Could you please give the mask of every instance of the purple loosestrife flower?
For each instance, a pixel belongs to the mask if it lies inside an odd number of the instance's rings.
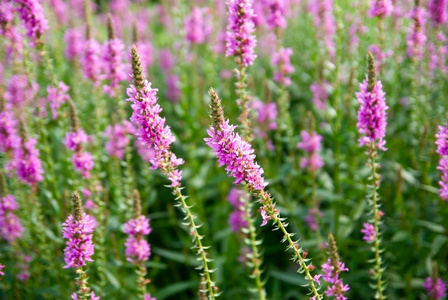
[[[287,26],[287,22],[285,16],[287,1],[285,0],[266,0],[265,6],[267,11],[266,22],[269,28],[273,29],[282,28],[286,28]]]
[[[0,275],[3,276],[6,274],[1,270],[4,270],[2,269],[6,267],[5,266],[1,264],[0,265]]]
[[[436,142],[437,148],[436,152],[440,155],[439,166],[437,167],[442,173],[439,183],[441,187],[439,190],[440,197],[446,201],[448,201],[448,123],[444,126],[439,126],[439,131],[436,135]]]
[[[312,231],[318,231],[319,229],[318,219],[322,217],[323,215],[321,211],[317,208],[315,207],[310,209],[305,219],[308,225]]]
[[[336,32],[336,24],[333,12],[334,8],[334,4],[333,0],[316,0],[310,2],[308,9],[313,14],[314,18],[314,24],[317,29],[318,38],[324,40],[325,45],[329,54],[332,59],[335,55],[335,48],[334,39]]]
[[[18,147],[20,143],[20,138],[17,133],[17,128],[18,124],[12,112],[6,111],[0,111],[0,152],[5,152],[12,151]]]
[[[135,129],[131,123],[125,120],[124,119],[123,124],[119,124],[109,125],[105,130],[104,134],[107,140],[105,147],[106,151],[109,155],[117,158],[122,159],[125,153],[125,149],[130,141],[130,134],[134,132]]]
[[[232,231],[237,233],[241,231],[241,228],[248,228],[248,223],[245,218],[244,203],[245,192],[234,187],[229,191],[228,200],[232,205],[234,210],[230,215],[228,221]]]
[[[437,26],[441,25],[446,23],[448,19],[447,10],[447,0],[429,0],[428,7],[429,12],[432,22]]]
[[[35,83],[33,83],[31,89],[28,84],[28,80],[26,75],[18,75],[14,74],[10,79],[8,87],[4,94],[4,98],[6,102],[15,107],[22,107],[24,106],[33,99],[39,88],[39,86]]]
[[[323,166],[324,164],[319,154],[321,147],[322,136],[321,136],[316,133],[309,133],[305,130],[301,131],[302,142],[298,142],[297,148],[303,150],[307,153],[307,157],[301,159],[300,167],[306,169],[304,168],[308,168],[311,172],[315,172]]]
[[[240,184],[243,180],[247,183],[250,190],[263,190],[267,184],[262,175],[264,171],[254,160],[256,156],[253,153],[254,151],[249,143],[241,139],[238,133],[233,132],[237,126],[229,125],[229,119],[219,124],[210,127],[207,132],[210,137],[204,139],[208,146],[212,148],[218,159],[219,166],[226,166],[226,170],[229,175],[235,178],[234,184]]]
[[[150,150],[154,151],[154,154],[150,160],[153,169],[163,169],[169,161],[175,166],[183,165],[183,160],[177,158],[170,150],[170,144],[174,142],[175,138],[172,134],[169,126],[165,125],[165,118],[160,117],[159,113],[163,110],[158,103],[156,94],[158,90],[151,87],[151,83],[146,80],[142,83],[142,87],[136,88],[133,84],[126,90],[129,97],[127,100],[134,102],[131,106],[133,110],[131,121],[138,126],[136,133],[138,140],[146,146]]]
[[[407,55],[410,57],[414,57],[417,59],[422,59],[424,55],[424,49],[427,38],[425,34],[426,12],[420,5],[416,5],[413,9],[411,13],[412,22],[410,26],[406,41],[407,47]]]
[[[14,242],[14,241],[22,236],[25,230],[21,224],[19,218],[12,212],[18,209],[18,205],[13,195],[7,195],[7,196],[0,198],[0,236],[2,237],[10,243]]]
[[[77,269],[85,266],[87,261],[94,261],[91,257],[94,253],[94,245],[92,241],[92,234],[94,230],[94,222],[91,216],[85,214],[82,210],[81,201],[77,192],[73,193],[73,211],[62,225],[63,238],[69,239],[66,243],[66,248],[64,249],[65,261],[66,264],[63,268],[73,268]]]
[[[429,277],[425,279],[423,286],[426,290],[428,295],[431,300],[438,300],[442,298],[446,295],[446,286],[444,282],[439,278],[436,279]]]
[[[93,156],[89,153],[84,151],[85,152],[83,152],[78,151],[73,154],[72,160],[74,167],[74,169],[82,173],[82,177],[85,178],[90,178],[90,170],[93,168],[94,164]]]
[[[38,0],[13,0],[18,6],[17,10],[20,17],[25,24],[25,27],[27,31],[27,36],[31,37],[34,43],[38,44],[41,37],[44,31],[48,29],[48,22],[43,13],[42,6]]]
[[[88,135],[81,129],[76,132],[68,132],[65,137],[63,142],[68,149],[72,151],[76,151],[80,149],[81,145],[88,142]]]
[[[256,30],[252,19],[254,16],[254,11],[252,7],[253,0],[229,0],[228,5],[229,11],[228,15],[227,38],[227,45],[226,56],[234,56],[239,59],[238,63],[246,67],[253,64],[256,57],[254,53],[254,49],[256,46],[256,36],[251,34]]]
[[[88,79],[92,82],[95,87],[98,86],[99,82],[100,72],[102,68],[100,56],[101,47],[95,39],[91,38],[85,42],[84,47],[84,52],[81,59],[81,63],[84,75]]]
[[[142,300],[158,300],[154,297],[152,297],[150,293],[148,293],[144,295],[144,299]]]
[[[49,100],[51,111],[52,109],[53,120],[57,118],[58,118],[57,108],[58,109],[59,109],[61,105],[71,98],[68,94],[69,88],[70,87],[66,86],[62,81],[58,83],[58,87],[48,86],[47,85],[48,98],[48,102]]]
[[[375,69],[373,63],[373,70],[369,70],[369,74],[365,80],[360,85],[360,92],[356,93],[357,99],[361,105],[358,111],[358,118],[357,127],[359,132],[362,136],[359,140],[360,146],[371,144],[375,144],[377,148],[384,151],[387,150],[384,146],[386,142],[384,139],[386,131],[386,111],[388,107],[385,102],[385,94],[382,90],[382,86],[381,81],[376,81],[375,76]],[[373,61],[373,57],[369,54],[369,58]]]
[[[368,14],[370,18],[377,17],[382,18],[388,16],[392,13],[393,7],[391,0],[371,0],[370,7]]]
[[[115,95],[115,90],[120,82],[125,79],[125,75],[123,62],[124,52],[125,47],[122,41],[118,38],[114,38],[107,41],[104,46],[104,58],[103,56],[104,64],[104,79],[105,79],[110,81],[110,85],[103,85],[103,91],[112,97],[116,96]]]
[[[321,82],[317,82],[313,83],[310,87],[311,92],[313,93],[313,97],[312,100],[317,109],[322,110],[324,110],[327,102],[328,100],[327,88],[329,85],[329,83],[325,81]]]
[[[17,174],[20,180],[29,185],[34,186],[39,182],[40,182],[44,179],[42,175],[44,172],[42,168],[42,164],[39,157],[40,153],[36,146],[37,141],[33,138],[29,138],[29,139],[25,141],[22,138],[22,145],[15,149],[15,159],[17,171]]]
[[[53,9],[54,13],[56,16],[58,20],[61,25],[67,25],[68,18],[67,17],[67,13],[69,12],[66,1],[61,0],[49,0],[49,3],[50,5]]]
[[[206,42],[211,34],[213,30],[211,25],[212,23],[210,11],[207,7],[202,8],[194,6],[190,14],[184,18],[184,25],[186,33],[186,40],[193,44],[202,44]]]
[[[144,235],[148,235],[152,230],[149,224],[149,219],[141,215],[134,219],[129,220],[126,224],[123,225],[123,231],[129,236],[125,243],[126,249],[126,254],[127,260],[133,263],[138,264],[148,260],[151,254],[150,244],[143,238]]]
[[[278,52],[273,55],[271,62],[271,64],[277,67],[277,69],[274,73],[274,80],[285,86],[289,86],[291,83],[291,79],[288,75],[294,72],[294,68],[290,62],[290,58],[293,52],[291,48],[281,48]]]
[[[65,32],[64,39],[66,46],[65,51],[65,55],[66,57],[69,61],[73,61],[77,58],[83,53],[85,40],[82,34],[79,30],[75,29],[69,29]]]
[[[364,234],[363,238],[366,242],[370,243],[374,241],[376,234],[375,230],[373,225],[369,223],[365,223],[363,224],[363,228],[360,232]]]
[[[92,291],[89,298],[81,298],[84,300],[99,300],[100,298],[98,295],[97,297],[93,291]],[[76,300],[80,299],[81,300],[80,297],[79,299],[76,293],[73,293],[71,296],[72,300]]]

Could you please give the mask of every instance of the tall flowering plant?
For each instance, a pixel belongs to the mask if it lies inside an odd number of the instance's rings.
[[[372,276],[375,281],[375,286],[376,290],[375,299],[386,299],[383,293],[385,288],[382,276],[384,269],[381,256],[379,227],[381,223],[381,217],[383,214],[379,209],[379,203],[378,188],[380,184],[380,177],[378,173],[379,165],[375,162],[378,150],[387,151],[385,147],[386,119],[386,111],[388,108],[385,101],[385,93],[383,92],[381,82],[376,80],[376,71],[374,59],[370,52],[368,55],[368,72],[367,77],[360,85],[360,91],[356,95],[360,105],[358,112],[358,120],[357,127],[361,136],[359,140],[360,146],[367,146],[367,153],[371,170],[372,193],[369,197],[369,202],[372,208],[372,218],[369,222],[364,224],[364,240],[373,243],[373,249],[375,257],[373,260],[374,266]]]

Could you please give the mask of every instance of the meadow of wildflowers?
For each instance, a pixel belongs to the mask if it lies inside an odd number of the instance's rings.
[[[189,1],[109,0],[0,0],[0,299],[200,299],[341,299],[446,299],[448,269],[448,0],[195,0]]]

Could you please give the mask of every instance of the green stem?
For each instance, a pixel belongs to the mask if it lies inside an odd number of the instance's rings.
[[[264,288],[264,285],[261,279],[261,273],[260,269],[261,263],[260,254],[258,250],[256,232],[254,225],[253,219],[251,215],[251,210],[252,206],[249,201],[249,194],[245,192],[244,199],[244,208],[245,218],[248,223],[248,228],[245,229],[248,230],[249,238],[248,242],[252,252],[251,254],[247,255],[251,262],[252,266],[248,266],[253,268],[252,275],[255,280],[256,288],[258,295],[259,299],[262,300],[266,299],[266,292]]]
[[[379,181],[379,177],[376,171],[377,167],[375,161],[377,155],[375,146],[372,142],[369,149],[369,155],[370,165],[372,172],[372,183],[373,187],[372,196],[373,212],[374,232],[375,230],[374,247],[375,256],[374,261],[374,269],[375,273],[373,277],[376,281],[376,285],[377,293],[375,294],[375,298],[381,300],[385,298],[383,294],[384,286],[383,288],[382,274],[383,270],[381,266],[382,260],[381,256],[379,230],[380,217],[378,208],[379,206],[378,192],[377,191],[380,183]]]
[[[236,87],[236,93],[239,98],[239,105],[241,112],[239,119],[243,127],[242,132],[242,136],[247,140],[245,141],[249,142],[253,139],[250,133],[249,107],[249,96],[246,90],[247,85],[246,80],[247,78],[246,69],[242,64],[240,65],[238,81],[235,85]]]
[[[143,300],[145,298],[146,290],[146,281],[145,277],[147,272],[147,270],[144,264],[144,262],[141,262],[137,267],[136,271],[137,277],[137,284],[139,293],[138,297]]]
[[[78,287],[78,292],[77,290],[78,298],[79,299],[87,300],[90,299],[90,289],[87,284],[87,281],[88,277],[86,271],[84,271],[82,267],[79,267],[79,268],[75,270],[75,273],[79,275],[76,279],[76,283]]]

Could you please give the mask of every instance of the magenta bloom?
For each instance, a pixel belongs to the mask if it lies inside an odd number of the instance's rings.
[[[159,54],[160,64],[161,68],[166,72],[169,72],[176,64],[176,60],[174,56],[169,49],[161,49]]]
[[[444,126],[439,126],[439,131],[436,135],[436,140],[435,145],[436,143],[437,148],[436,152],[441,156],[448,156],[448,123]]]
[[[256,156],[253,153],[254,151],[249,143],[242,140],[238,133],[233,132],[237,126],[230,125],[228,120],[216,126],[219,126],[219,131],[212,127],[206,131],[210,137],[204,139],[209,147],[211,147],[217,156],[219,166],[226,166],[226,170],[228,174],[236,179],[233,183],[238,184],[244,180],[249,185],[249,189],[262,191],[267,184],[262,175],[264,171],[254,160]]]
[[[437,167],[442,173],[439,183],[441,187],[439,191],[440,197],[446,201],[448,201],[448,123],[444,126],[439,126],[439,131],[436,135],[436,142],[437,148],[436,152],[440,155],[439,166]]]
[[[407,48],[407,55],[410,57],[414,57],[420,59],[422,59],[424,55],[424,49],[427,38],[425,34],[426,12],[422,7],[416,6],[412,11],[411,16],[412,20],[407,37],[407,42],[406,40]]]
[[[230,192],[228,196],[228,201],[232,204],[233,208],[233,212],[229,216],[228,222],[233,232],[240,232],[242,228],[248,228],[248,223],[245,217],[244,205],[244,199],[245,195],[244,191],[240,190],[237,188],[233,187]]]
[[[65,223],[62,224],[63,238],[69,239],[66,243],[66,247],[64,251],[66,265],[63,268],[79,268],[85,265],[87,261],[94,261],[91,257],[94,253],[94,246],[92,240],[92,234],[94,230],[94,222],[91,216],[84,213],[83,212],[78,221],[71,215],[69,215]]]
[[[439,278],[436,280],[430,277],[427,277],[423,286],[426,290],[429,298],[433,300],[438,300],[442,298],[446,295],[446,286],[444,282]]]
[[[41,161],[39,157],[40,153],[36,146],[37,141],[33,138],[29,138],[22,146],[15,149],[15,155],[14,159],[16,163],[17,170],[17,174],[20,180],[29,185],[35,186],[39,182],[43,180],[42,174],[44,173]]]
[[[69,89],[68,85],[67,87],[62,81],[59,83],[58,87],[47,86],[48,98],[49,104],[50,102],[50,107],[52,111],[53,119],[56,119],[58,116],[57,109],[59,109],[61,105],[70,99],[70,97],[68,93]]]
[[[126,78],[123,61],[125,48],[123,43],[120,39],[116,38],[106,42],[103,49],[104,53],[104,79],[105,79],[110,81],[110,85],[104,85],[103,88],[104,92],[112,97],[116,96],[115,95],[115,90],[120,82]]]
[[[271,64],[277,67],[277,69],[274,73],[274,80],[285,86],[289,86],[291,83],[291,79],[288,75],[294,72],[294,68],[290,62],[290,58],[293,52],[291,48],[281,48],[278,53],[274,53],[273,58],[272,56]]]
[[[149,224],[149,220],[144,216],[139,216],[138,218],[132,219],[123,225],[123,230],[126,234],[130,234],[125,244],[126,248],[125,254],[126,253],[127,260],[133,263],[140,263],[148,260],[150,256],[151,252],[149,243],[145,240],[143,236],[149,234],[152,230]]]
[[[268,27],[272,29],[281,28],[286,28],[287,26],[287,22],[285,16],[286,6],[286,2],[288,1],[282,0],[267,0],[265,5],[266,7],[267,13],[266,20]]]
[[[318,231],[319,229],[319,225],[317,219],[322,217],[323,216],[322,212],[317,208],[315,207],[310,209],[305,219],[308,225],[312,231]]]
[[[376,236],[376,233],[372,224],[368,223],[364,223],[363,225],[363,229],[361,231],[364,235],[363,239],[367,242],[369,243],[373,242]]]
[[[44,31],[48,29],[48,22],[43,13],[42,6],[38,0],[13,0],[18,6],[18,10],[19,16],[25,24],[25,27],[27,31],[27,36],[31,37],[35,43],[40,38]]]
[[[315,106],[320,110],[324,110],[327,102],[328,100],[327,87],[329,84],[325,81],[320,83],[318,82],[313,83],[310,87],[311,92],[313,93],[313,97],[312,100]]]
[[[84,47],[84,43],[85,41],[83,35],[79,30],[75,29],[69,29],[65,32],[64,39],[66,45],[65,52],[65,56],[66,56],[68,60],[72,61],[77,58],[83,53]]]
[[[90,178],[90,170],[93,168],[94,164],[93,156],[90,153],[86,152],[75,152],[73,155],[72,160],[75,170],[76,170],[82,173],[82,177],[85,178]]]
[[[448,19],[447,12],[447,0],[429,0],[428,7],[429,12],[432,20],[435,25],[438,26],[446,23]]]
[[[0,264],[0,275],[4,276],[6,274],[2,271],[5,266]]]
[[[158,103],[156,94],[158,90],[151,88],[151,84],[146,79],[143,86],[139,91],[133,84],[127,90],[128,97],[131,97],[126,100],[134,102],[131,106],[133,110],[131,121],[135,123],[138,128],[136,134],[138,140],[149,150],[154,152],[152,158],[149,160],[152,165],[151,169],[163,169],[170,160],[172,162],[174,167],[183,164],[183,160],[177,158],[170,150],[170,144],[174,142],[175,138],[172,134],[169,126],[165,124],[165,118],[160,117],[159,113],[163,110]]]
[[[18,205],[13,195],[8,195],[0,199],[0,236],[6,240],[10,243],[14,241],[22,236],[25,230],[21,224],[19,218],[12,212],[18,209]]]
[[[156,298],[152,297],[150,293],[148,293],[144,295],[144,300],[156,300]]]
[[[255,35],[251,35],[255,30],[254,24],[252,20],[254,16],[254,11],[252,7],[252,0],[231,0],[228,2],[229,14],[228,12],[229,22],[227,29],[227,47],[226,56],[233,56],[240,57],[242,64],[246,67],[253,64],[256,57],[254,53],[254,49],[256,46],[256,40]]]
[[[32,88],[30,88],[28,84],[28,80],[26,75],[18,75],[14,74],[10,79],[8,87],[4,94],[4,99],[14,107],[22,107],[24,106],[33,99],[39,88],[39,86],[35,83],[32,84]]]
[[[391,0],[371,0],[370,8],[368,12],[368,14],[370,18],[377,17],[384,18],[382,17],[388,16],[392,13],[393,9],[393,6]]]
[[[311,134],[306,131],[302,130],[301,132],[302,142],[298,142],[297,147],[298,148],[303,150],[307,153],[307,157],[301,159],[300,167],[304,169],[307,168],[314,173],[316,171],[324,165],[324,163],[321,158],[319,153],[321,149],[322,136],[321,136],[314,132]]]
[[[130,133],[134,132],[134,128],[132,124],[127,121],[123,121],[123,124],[109,125],[105,130],[104,134],[107,140],[105,147],[107,153],[111,156],[121,159],[123,158],[125,152],[125,148],[126,148],[130,141]]]
[[[166,95],[169,100],[174,103],[177,103],[181,97],[180,82],[179,76],[176,74],[168,74],[166,80]]]
[[[69,150],[74,151],[78,150],[83,143],[87,143],[88,141],[88,135],[81,129],[76,132],[68,132],[65,137],[64,142],[65,145]]]
[[[325,292],[328,297],[333,296],[338,300],[344,300],[348,299],[344,295],[350,288],[346,283],[344,286],[342,279],[338,278],[341,271],[348,271],[348,268],[346,268],[344,263],[338,261],[338,265],[339,269],[336,273],[329,258],[326,263],[322,265],[322,270],[325,272],[322,276],[323,280],[330,284]]]
[[[202,8],[194,6],[190,15],[186,16],[184,20],[184,24],[186,35],[185,37],[187,41],[193,44],[202,44],[206,42],[211,34],[213,30],[212,25],[212,18],[211,20],[212,15],[207,7]]]
[[[368,81],[366,78],[360,85],[360,92],[356,93],[357,98],[361,105],[358,111],[358,119],[357,126],[359,133],[363,136],[358,140],[361,146],[373,143],[377,143],[377,147],[383,151],[387,150],[384,146],[386,142],[384,140],[387,122],[386,121],[386,111],[388,107],[385,102],[385,94],[382,90],[382,85],[380,80],[375,83],[371,92],[368,91]]]
[[[314,24],[317,29],[318,38],[323,40],[327,49],[328,53],[332,59],[335,55],[335,46],[334,39],[336,32],[336,24],[333,12],[334,8],[334,0],[316,0],[310,2],[308,10],[313,14],[314,20]]]
[[[99,300],[100,298],[98,295],[97,297],[93,291],[92,291],[90,295],[90,298],[88,299],[85,300]],[[71,296],[72,300],[77,300],[79,299],[76,293],[73,293]]]
[[[90,39],[85,42],[84,47],[84,52],[81,59],[81,63],[84,75],[88,79],[93,83],[95,87],[98,86],[99,82],[100,72],[102,68],[100,57],[101,47],[95,39]]]
[[[0,114],[0,152],[5,152],[13,150],[19,146],[20,142],[20,138],[17,134],[17,123],[16,119],[12,113],[8,111],[1,111]]]

